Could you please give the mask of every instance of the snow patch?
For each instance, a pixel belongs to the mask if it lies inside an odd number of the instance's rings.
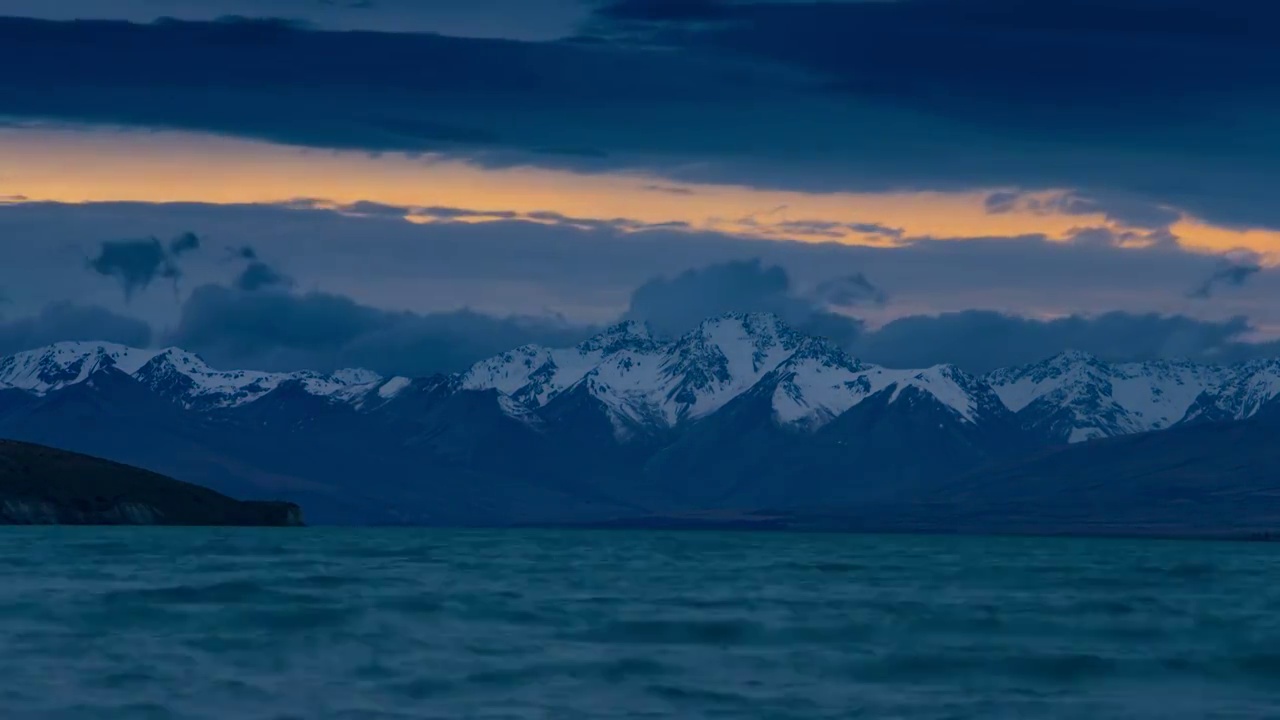
[[[397,376],[382,384],[377,390],[377,394],[380,398],[387,399],[393,398],[409,386],[413,382],[409,377]]]

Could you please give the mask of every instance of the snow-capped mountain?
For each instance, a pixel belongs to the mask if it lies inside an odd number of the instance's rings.
[[[977,424],[1007,408],[1024,428],[1054,441],[1075,442],[1163,429],[1182,423],[1248,418],[1280,396],[1280,359],[1223,367],[1171,361],[1108,363],[1086,353],[1068,351],[1035,364],[999,370],[979,378],[947,365],[923,369],[888,369],[859,361],[824,339],[803,336],[769,314],[731,314],[709,319],[684,336],[668,341],[653,337],[641,323],[623,322],[571,348],[524,346],[478,362],[450,380],[456,391],[494,391],[503,414],[535,426],[547,404],[573,390],[597,401],[621,441],[647,429],[668,430],[708,416],[762,383],[769,385],[773,420],[782,426],[813,432],[872,396],[888,391],[891,403],[908,387],[932,399],[961,422]],[[296,386],[311,396],[370,412],[417,382],[405,377],[384,378],[369,370],[347,369],[329,373],[302,371],[286,373],[214,369],[198,356],[178,348],[141,349],[100,342],[64,342],[0,359],[0,386],[42,396],[82,383],[96,372],[112,369],[126,374],[154,392],[191,410],[211,410],[245,406],[284,386]]]
[[[1280,408],[1280,360],[1222,368],[1175,362],[1110,364],[1081,353],[1065,353],[1039,363],[976,377],[947,364],[921,369],[887,369],[858,360],[826,340],[800,334],[769,314],[731,314],[709,319],[679,338],[657,339],[638,323],[621,323],[572,348],[521,347],[478,362],[463,373],[425,378],[386,377],[364,370],[277,373],[215,369],[198,356],[177,348],[139,349],[104,343],[61,343],[0,359],[0,436],[36,442],[126,462],[244,497],[280,497],[302,503],[318,521],[481,523],[581,519],[725,508],[811,509],[921,498],[952,478],[1062,443],[1263,415],[1266,408]]]
[[[1254,416],[1269,406],[1274,406],[1280,393],[1280,360],[1258,360],[1222,370],[1221,381],[1206,390],[1188,409],[1183,422],[1238,420]]]
[[[104,342],[63,342],[44,348],[18,353],[0,360],[0,388],[14,388],[40,396],[84,382],[97,372],[113,369],[130,376],[152,390],[187,407],[210,408],[231,407],[251,402],[289,382],[296,382],[315,396],[352,400],[402,380],[385,381],[377,374],[366,370],[350,369],[324,374],[309,371],[278,373],[241,370],[225,371],[213,369],[196,355],[177,348],[145,350]]]
[[[1018,415],[1024,426],[1059,441],[1076,442],[1169,428],[1177,424],[1201,420],[1241,419],[1249,417],[1280,394],[1280,362],[1264,361],[1229,367],[1204,365],[1183,361],[1157,361],[1110,364],[1084,352],[1069,351],[1032,365],[994,371],[985,378],[1007,407]]]
[[[477,363],[463,377],[463,387],[476,390],[493,389],[514,401],[512,406],[534,411],[579,384],[604,405],[621,437],[640,423],[669,428],[710,415],[772,374],[779,376],[772,409],[778,423],[814,430],[868,397],[885,390],[916,387],[933,396],[965,422],[978,422],[981,407],[992,407],[990,390],[979,381],[947,365],[923,370],[890,370],[859,362],[825,340],[803,336],[769,314],[730,314],[705,321],[692,331],[668,344],[655,340],[637,323],[622,323],[572,349],[552,349],[530,345]]]

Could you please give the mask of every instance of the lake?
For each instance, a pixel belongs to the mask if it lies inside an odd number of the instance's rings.
[[[451,531],[406,529],[204,529],[43,527],[0,529],[0,706],[8,720],[104,719],[677,718],[1091,718],[1280,718],[1280,545],[1243,543],[759,533],[578,531]]]

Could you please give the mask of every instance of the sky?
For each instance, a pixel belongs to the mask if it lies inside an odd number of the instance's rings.
[[[218,365],[270,369],[363,367],[405,375],[457,370],[486,355],[528,342],[569,344],[619,319],[640,319],[662,334],[683,333],[705,316],[730,311],[773,311],[806,331],[827,335],[866,360],[904,367],[950,362],[976,373],[1077,348],[1115,361],[1174,358],[1227,363],[1280,354],[1280,41],[1273,37],[1280,6],[1250,0],[868,0],[847,2],[683,0],[0,0],[0,63],[18,70],[0,78],[0,354],[62,340],[102,339],[147,346],[183,345]]]

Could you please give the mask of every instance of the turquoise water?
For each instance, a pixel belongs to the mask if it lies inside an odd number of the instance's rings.
[[[1218,543],[763,534],[286,529],[276,530],[0,528],[0,706],[2,718],[218,719],[421,718],[1280,718],[1280,545]]]

